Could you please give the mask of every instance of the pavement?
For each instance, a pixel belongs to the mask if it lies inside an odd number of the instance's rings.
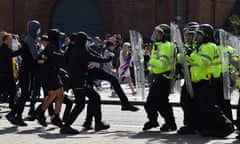
[[[35,122],[28,122],[29,127],[17,127],[11,124],[3,117],[0,121],[0,144],[46,144],[50,143],[55,144],[65,144],[69,143],[74,144],[129,144],[131,143],[136,144],[239,144],[240,141],[236,139],[237,132],[234,133],[223,139],[210,138],[202,137],[198,135],[179,135],[175,132],[165,133],[161,133],[158,129],[154,129],[150,131],[146,132],[142,132],[142,124],[134,124],[134,119],[141,119],[145,118],[141,122],[145,121],[146,117],[143,115],[145,114],[143,106],[145,99],[137,95],[132,95],[129,88],[126,84],[121,84],[128,97],[131,102],[135,104],[139,105],[140,111],[133,114],[129,112],[122,112],[126,118],[127,124],[125,123],[123,124],[115,122],[111,122],[111,128],[105,131],[97,132],[93,131],[82,131],[77,135],[70,135],[60,134],[58,128],[52,125],[47,126],[49,127],[44,128]],[[108,114],[110,110],[117,109],[111,114],[104,117],[108,119],[112,118],[116,120],[119,114],[115,111],[119,111],[119,100],[117,96],[112,96],[112,91],[109,87],[109,83],[103,83],[101,89],[97,90],[101,96],[103,104],[103,113]],[[177,125],[182,126],[183,114],[179,105],[179,94],[174,93],[170,95],[170,102],[174,105],[174,113],[176,116],[177,121]],[[9,111],[6,104],[0,104],[1,111],[0,115],[5,115]],[[232,104],[236,106],[238,99],[238,93],[234,92],[232,100]],[[81,123],[79,122],[75,124],[72,127],[77,128],[81,127]],[[236,113],[235,108],[233,111],[235,116]],[[146,95],[148,91],[148,88],[146,88]],[[71,95],[71,92],[67,93]],[[25,108],[28,109],[29,107]]]

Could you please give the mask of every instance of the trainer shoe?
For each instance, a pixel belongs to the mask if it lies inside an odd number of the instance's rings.
[[[168,123],[165,124],[164,123],[160,129],[162,132],[168,132],[177,130],[177,127],[175,123],[166,124]]]
[[[96,132],[101,130],[105,130],[110,128],[110,125],[106,124],[102,122],[95,124],[95,128],[94,128]]]
[[[149,121],[145,123],[143,129],[143,131],[145,131],[159,126],[159,123],[156,121]]]

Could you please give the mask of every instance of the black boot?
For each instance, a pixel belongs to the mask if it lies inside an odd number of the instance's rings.
[[[54,114],[52,118],[51,119],[52,124],[58,126],[59,127],[63,126],[62,121],[59,116],[59,114]]]
[[[36,111],[35,118],[38,120],[39,124],[45,127],[47,127],[46,119],[44,115],[45,110],[42,110],[41,108],[42,104],[40,105],[39,105]]]
[[[82,125],[84,128],[84,130],[92,130],[94,128],[90,125],[92,124],[90,123],[86,121],[85,121],[83,125]]]
[[[17,125],[17,122],[15,117],[13,113],[11,112],[10,112],[5,116],[6,118],[11,124],[16,125]]]

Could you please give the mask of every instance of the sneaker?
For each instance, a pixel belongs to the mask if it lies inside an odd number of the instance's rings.
[[[103,123],[103,122],[99,122],[101,123],[95,124],[95,130],[96,132],[101,130],[105,130],[110,128],[110,125],[106,124]]]
[[[124,111],[133,111],[134,112],[140,110],[138,108],[130,104],[129,105],[123,106],[122,106],[121,110]]]
[[[24,126],[28,126],[27,123],[24,122],[22,118],[16,118],[15,121],[16,125],[26,127]]]
[[[5,116],[6,118],[11,124],[16,125],[17,125],[16,119],[13,114],[9,113]]]
[[[36,118],[38,121],[38,123],[44,127],[47,127],[46,119],[44,115],[38,115],[37,113]]]
[[[62,121],[59,117],[58,115],[53,115],[55,116],[51,119],[51,123],[54,125],[58,126],[59,127],[63,126]]]
[[[195,130],[189,126],[184,126],[180,128],[177,132],[177,134],[184,135],[191,135],[196,134]]]
[[[149,121],[145,123],[143,129],[143,131],[145,131],[159,126],[159,123],[156,121]]]
[[[79,134],[79,131],[75,129],[71,128],[73,127],[67,126],[63,126],[62,128],[61,126],[60,133],[63,134]]]
[[[87,122],[83,122],[85,123],[82,125],[84,128],[84,130],[92,130],[94,128],[91,126],[92,125]]]
[[[164,123],[160,129],[162,132],[168,132],[177,130],[177,127],[175,123],[168,124],[166,123],[165,125]]]

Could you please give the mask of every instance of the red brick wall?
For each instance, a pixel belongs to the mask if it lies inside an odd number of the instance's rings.
[[[12,0],[7,0],[9,1],[4,0],[0,0],[0,31],[4,30],[5,31],[12,31],[13,27],[12,11]]]
[[[101,13],[103,20],[103,29],[104,33],[121,33],[124,37],[128,37],[128,29],[135,29],[141,32],[144,37],[149,37],[151,33],[154,26],[160,23],[168,23],[172,21],[173,9],[173,0],[97,0]],[[20,33],[21,32],[26,32],[26,24],[28,20],[32,19],[36,19],[40,21],[42,26],[42,31],[46,31],[49,26],[52,12],[58,0],[0,0],[0,30],[2,29],[7,31]],[[218,27],[222,25],[228,16],[232,9],[235,4],[236,0],[180,0],[180,14],[183,19],[179,22],[182,26],[189,21],[197,21],[201,23],[209,23],[214,25]],[[213,10],[215,5],[215,11]]]

